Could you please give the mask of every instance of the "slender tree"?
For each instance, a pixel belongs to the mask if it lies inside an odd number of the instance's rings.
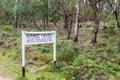
[[[114,0],[114,1],[113,5],[110,1],[111,0],[108,0],[108,2],[110,5],[112,9],[116,19],[117,27],[120,28],[120,23],[118,18],[120,17],[118,15],[119,11],[119,7],[117,6],[119,6],[118,2],[119,4],[118,0]]]
[[[17,29],[18,25],[17,17],[17,13],[18,5],[17,7],[18,0],[15,0],[14,13],[14,22],[15,20],[14,30],[14,32],[16,27]]]
[[[100,11],[100,4],[102,0],[89,0],[91,4],[91,6],[94,12],[94,28],[92,32],[92,38],[91,43],[94,44],[97,42],[97,36],[100,24],[100,17],[101,19],[100,14],[101,16]]]
[[[74,34],[73,41],[76,42],[78,41],[78,37],[79,27],[79,15],[80,11],[79,10],[80,0],[77,0],[76,10],[77,8],[76,14],[76,18],[75,29]]]

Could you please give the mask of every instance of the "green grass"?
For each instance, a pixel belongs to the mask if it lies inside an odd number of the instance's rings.
[[[89,33],[89,37],[91,36],[88,31],[92,30],[91,29],[86,31],[86,29],[82,28],[83,33],[79,35],[80,40],[76,43],[63,37],[59,37],[59,35],[57,35],[57,66],[53,67],[52,61],[53,55],[53,47],[51,44],[39,45],[26,46],[26,77],[24,78],[21,77],[21,33],[15,33],[11,31],[10,26],[5,27],[5,30],[2,26],[2,30],[0,29],[1,36],[0,39],[5,42],[4,43],[3,45],[0,45],[0,66],[1,70],[0,70],[3,74],[4,77],[4,75],[13,79],[14,80],[74,80],[79,79],[86,80],[93,80],[102,78],[106,80],[119,80],[120,78],[120,55],[117,47],[120,35],[118,30],[112,25],[110,26],[102,26],[98,35],[98,43],[94,46],[90,44],[89,45],[90,39],[91,38],[87,38]]]
[[[47,64],[50,66],[42,70],[39,70],[39,67],[41,66],[39,66],[37,71],[33,72],[30,72],[29,69],[29,65],[26,66],[26,79],[29,80],[54,80],[52,79],[57,80],[65,80],[64,75],[64,74],[65,73],[56,71],[57,69],[54,71],[53,67],[51,67],[52,65],[51,66],[52,62],[51,64]],[[2,76],[4,76],[12,78],[14,80],[22,80],[24,79],[20,76],[22,75],[21,72],[21,64],[15,63],[17,61],[13,61],[13,58],[11,58],[5,55],[6,56],[0,55],[0,66],[1,70],[0,71],[2,72]]]
[[[4,55],[0,54],[0,71],[2,75],[1,76],[10,78],[14,80],[16,76],[17,77],[19,74],[20,76],[20,69],[21,69],[19,65],[18,64],[13,62],[13,59],[7,56],[2,56]]]
[[[0,49],[0,66],[1,70],[0,71],[2,74],[2,76],[6,76],[12,78],[12,80],[25,80],[23,79],[32,80],[65,80],[64,75],[65,74],[61,71],[62,72],[52,72],[54,71],[51,66],[52,66],[51,64],[53,63],[51,63],[53,56],[53,46],[48,44],[49,45],[46,45],[26,46],[26,78],[22,78],[21,65],[21,37],[20,33],[15,33],[10,30],[11,29],[10,27],[12,26],[3,26],[0,30],[1,30],[1,34],[0,35],[1,35],[0,39],[5,42],[4,43],[3,45],[0,45],[1,46]],[[41,70],[41,67],[45,65],[48,66],[49,66],[49,69],[46,67]],[[33,68],[36,69],[36,68],[38,69],[34,71],[36,72],[33,72],[29,71]],[[47,68],[47,70],[45,69]],[[33,67],[30,67],[31,66]]]

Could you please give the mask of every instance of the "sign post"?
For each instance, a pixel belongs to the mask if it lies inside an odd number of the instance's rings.
[[[25,43],[24,45],[25,41],[24,43],[25,36],[25,32],[23,31],[22,31],[22,76],[25,77]]]
[[[53,51],[53,55],[54,67],[56,64],[56,31],[55,34],[54,38],[55,40],[54,39]]]
[[[53,43],[53,60],[55,66],[56,64],[56,32],[54,31],[40,32],[30,32],[22,31],[22,76],[25,77],[25,45],[41,44],[52,43]]]

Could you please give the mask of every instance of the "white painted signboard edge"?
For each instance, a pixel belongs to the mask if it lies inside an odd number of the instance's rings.
[[[25,35],[28,34],[54,34],[54,42],[49,42],[47,43],[53,43],[53,56],[54,66],[56,63],[56,31],[51,31],[37,32],[32,32],[22,31],[22,76],[25,77],[25,45],[33,45],[29,43],[30,44],[25,43]],[[46,44],[47,42],[42,42],[44,43],[37,43],[40,44]]]

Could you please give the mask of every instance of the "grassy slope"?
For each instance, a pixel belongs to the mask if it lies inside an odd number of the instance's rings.
[[[89,45],[91,33],[91,28],[80,28],[81,31],[79,35],[79,39],[78,43],[74,43],[71,41],[64,38],[62,38],[58,37],[57,42],[57,56],[58,64],[56,68],[53,68],[51,61],[52,61],[52,45],[43,45],[31,46],[27,46],[26,51],[26,78],[29,80],[66,80],[64,79],[68,80],[73,79],[71,80],[76,80],[77,77],[81,77],[83,80],[85,79],[89,79],[94,80],[96,76],[97,77],[102,77],[106,80],[110,80],[109,79],[113,80],[117,79],[118,80],[120,75],[119,71],[120,71],[119,63],[120,57],[119,59],[119,54],[117,51],[117,46],[119,39],[119,30],[118,32],[116,28],[110,28],[112,27],[106,28],[105,26],[99,31],[98,38],[98,42],[95,46]],[[13,32],[10,27],[12,26],[5,26],[0,29],[0,40],[4,42],[4,44],[2,45],[0,45],[0,62],[1,66],[0,67],[2,71],[1,71],[4,77],[5,76],[12,78],[16,80],[23,80],[23,78],[21,76],[21,37],[20,33],[13,33]],[[86,68],[83,68],[87,66],[88,68],[88,72],[86,72]],[[74,56],[76,55],[79,54],[79,56],[78,57]],[[79,76],[74,76],[77,74]],[[79,52],[78,50],[79,48]]]
[[[13,33],[12,28],[11,30],[11,26],[1,26],[0,33],[1,31],[0,36],[0,41],[4,42],[4,44],[2,45],[0,45],[0,69],[1,67],[0,72],[1,72],[0,76],[5,77],[7,77],[14,80],[23,80],[23,78],[21,76],[21,34],[19,33]],[[27,46],[26,53],[26,79],[31,80],[45,80],[43,79],[48,80],[65,80],[64,77],[63,72],[54,71],[54,68],[50,66],[53,64],[51,63],[52,59],[52,54],[51,56],[52,51],[51,50],[49,54],[48,55],[46,51],[50,51],[46,49],[49,49],[44,47],[46,46],[44,46],[43,44],[42,47],[38,45],[39,46]],[[43,50],[42,51],[41,53],[39,49]],[[50,46],[48,45],[47,45],[48,48]]]

